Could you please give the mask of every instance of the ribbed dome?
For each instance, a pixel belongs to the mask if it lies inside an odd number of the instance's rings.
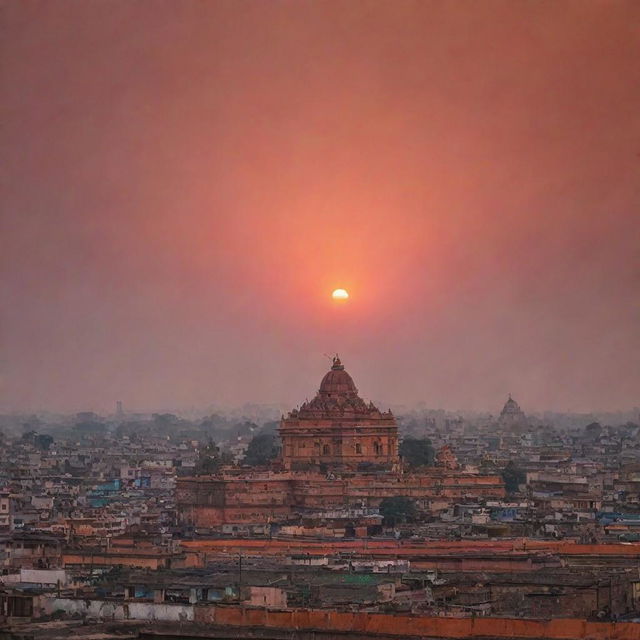
[[[330,371],[323,378],[320,386],[319,393],[321,396],[348,395],[357,395],[357,389],[351,376],[345,371],[340,359],[336,356],[333,361],[333,365]]]

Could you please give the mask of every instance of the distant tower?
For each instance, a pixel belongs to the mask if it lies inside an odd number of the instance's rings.
[[[516,401],[512,397],[510,393],[498,419],[498,424],[503,427],[508,428],[520,428],[528,426],[528,422],[526,416]]]
[[[451,449],[449,445],[444,445],[437,453],[435,458],[435,462],[436,466],[443,467],[447,469],[454,470],[458,468],[458,462],[457,458]]]
[[[116,415],[118,418],[122,418],[124,416],[123,405],[122,401],[117,401],[116,406]]]

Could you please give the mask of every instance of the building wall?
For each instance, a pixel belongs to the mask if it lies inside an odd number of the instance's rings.
[[[248,589],[248,603],[252,606],[256,606],[272,608],[287,608],[287,593],[282,589],[274,587],[250,586]]]
[[[302,468],[306,466],[323,465],[334,467],[357,469],[360,464],[367,463],[376,465],[391,466],[398,463],[398,438],[396,419],[369,419],[364,417],[358,421],[312,420],[284,419],[280,427],[280,435],[283,443],[282,456],[285,468],[290,469]]]
[[[126,566],[152,569],[156,570],[167,566],[168,557],[164,556],[151,556],[122,553],[105,553],[101,552],[93,553],[84,553],[80,552],[74,553],[68,552],[63,555],[63,566],[76,566],[80,565],[85,566]]]
[[[382,634],[400,637],[481,638],[505,638],[561,640],[640,640],[640,623],[593,622],[572,618],[561,618],[550,620],[535,620],[483,617],[461,618],[340,612],[326,609],[314,610],[307,609],[275,610],[227,605],[223,606],[140,603],[41,596],[36,599],[35,613],[41,615],[50,615],[59,609],[70,615],[75,614],[105,620],[124,620],[128,619],[175,622],[192,622],[232,627],[261,627],[288,630],[318,630],[345,633]]]
[[[318,630],[345,633],[382,634],[401,637],[480,638],[504,638],[562,640],[640,640],[640,625],[632,623],[589,622],[585,620],[568,618],[540,621],[506,618],[477,617],[473,618],[450,618],[413,615],[390,615],[371,613],[352,613],[327,610],[314,610],[302,609],[283,611],[228,606],[224,607],[195,606],[195,621],[210,624],[244,627],[262,627],[293,630]]]
[[[57,611],[63,610],[67,615],[78,615],[103,620],[140,620],[178,622],[189,622],[194,620],[194,606],[188,605],[161,603],[126,602],[112,600],[61,598],[50,596],[40,596],[38,603],[40,615],[50,615]]]
[[[282,474],[254,474],[247,472],[243,476],[182,478],[178,479],[177,492],[178,511],[182,522],[199,527],[212,527],[227,523],[254,523],[273,522],[284,519],[299,509],[323,509],[355,505],[376,508],[385,497],[408,496],[418,501],[424,508],[429,508],[431,501],[450,501],[481,498],[503,498],[505,494],[502,479],[495,475],[472,475],[449,469],[435,468],[422,474],[404,474],[393,472],[377,474],[356,473],[335,478],[312,472],[294,472]]]

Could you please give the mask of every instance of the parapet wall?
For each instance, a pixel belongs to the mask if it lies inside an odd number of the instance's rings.
[[[324,555],[344,551],[374,555],[392,554],[396,556],[419,556],[424,554],[437,555],[468,554],[482,552],[495,555],[500,554],[506,557],[516,554],[523,555],[537,553],[553,553],[565,556],[623,556],[630,559],[640,559],[640,543],[578,544],[571,542],[519,538],[496,540],[463,540],[457,541],[435,540],[426,541],[377,539],[355,540],[290,540],[268,539],[212,539],[186,540],[181,542],[182,549],[225,553],[230,552],[263,555],[287,555],[293,553],[304,553]]]
[[[469,498],[503,498],[505,494],[502,478],[495,475],[473,475],[458,471],[439,468],[432,468],[421,474],[384,473],[380,474],[359,473],[329,480],[324,475],[312,472],[271,473],[259,472],[219,476],[186,477],[177,479],[176,498],[182,521],[199,527],[211,527],[226,523],[264,523],[286,518],[298,509],[324,509],[364,503],[370,507],[377,507],[385,497],[407,496],[420,501],[441,500],[453,501]]]
[[[347,633],[395,636],[403,638],[412,637],[428,637],[470,639],[477,638],[551,640],[640,640],[640,624],[631,623],[593,622],[577,619],[557,619],[540,621],[504,618],[455,618],[338,612],[327,610],[305,610],[301,609],[281,611],[231,606],[205,606],[195,606],[194,622],[239,627],[259,627],[300,631],[313,630]]]
[[[40,596],[37,608],[44,616],[61,610],[70,615],[80,615],[102,620],[140,620],[181,623],[181,633],[188,635],[186,623],[243,628],[266,628],[290,631],[317,631],[366,635],[383,635],[401,638],[413,638],[436,637],[444,639],[577,640],[640,640],[640,624],[623,622],[597,622],[568,618],[545,620],[531,620],[487,617],[463,618],[340,612],[329,610],[290,609],[282,610],[226,605],[221,606],[208,604],[194,605],[105,600]]]

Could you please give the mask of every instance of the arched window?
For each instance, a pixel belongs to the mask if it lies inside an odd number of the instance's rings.
[[[324,444],[322,450],[322,455],[326,455],[324,456],[330,455],[330,447],[328,444]]]
[[[379,442],[374,442],[374,451],[375,455],[378,455],[382,453],[382,447]]]
[[[355,453],[357,454],[361,454],[362,452],[362,448],[361,444],[357,443],[355,446]]]

